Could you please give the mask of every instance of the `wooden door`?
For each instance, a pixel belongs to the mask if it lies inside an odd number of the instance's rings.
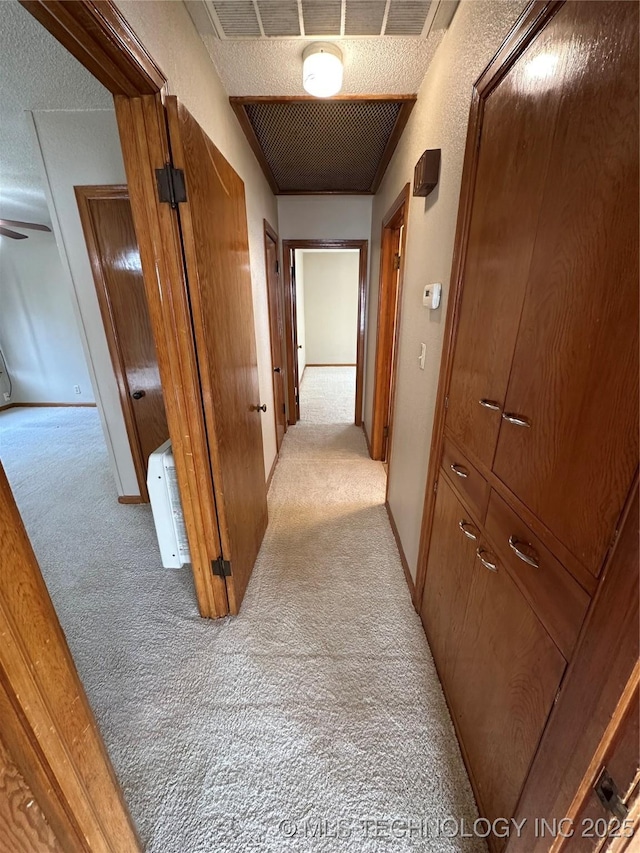
[[[119,389],[121,403],[142,499],[148,501],[146,478],[149,455],[169,437],[156,352],[145,292],[138,245],[126,186],[83,186],[75,188],[78,205],[113,366]]]
[[[223,558],[231,564],[231,575],[226,578],[230,613],[238,613],[267,525],[267,510],[261,423],[262,412],[259,392],[244,186],[240,178],[186,109],[172,96],[166,102],[169,133],[174,166],[184,171],[186,198],[179,211],[187,280],[196,346]]]
[[[421,616],[440,678],[447,692],[448,691],[465,614],[467,600],[475,566],[476,550],[480,537],[479,532],[443,475],[439,478],[435,512],[434,533],[430,549],[425,586],[421,610]]]
[[[463,288],[446,419],[446,424],[463,446],[489,467],[493,460],[528,273],[533,251],[546,171],[554,138],[554,128],[561,95],[560,87],[548,85],[543,66],[556,48],[553,38],[545,29],[529,47],[484,103],[479,154],[463,275]],[[539,66],[541,73],[530,73]]]
[[[278,237],[274,230],[265,222],[264,227],[265,257],[270,327],[271,356],[272,360],[276,434],[277,451],[279,451],[287,426],[286,406],[285,402],[286,392],[284,309],[284,303],[278,257]]]
[[[564,91],[547,174],[527,289],[494,466],[497,475],[592,573],[598,574],[611,540],[638,461],[638,4],[620,3],[567,3],[547,28],[547,38],[563,69],[556,85]],[[525,425],[503,420],[512,414]]]
[[[491,820],[512,815],[555,698],[565,666],[564,659],[514,582],[487,545],[480,541],[454,671],[447,691],[465,748],[471,771],[481,803],[482,814]],[[497,569],[486,568],[479,557]]]

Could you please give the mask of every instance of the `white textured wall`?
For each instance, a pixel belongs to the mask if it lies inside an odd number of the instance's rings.
[[[278,205],[279,227],[281,239],[370,239],[373,196],[279,196],[277,200]]]
[[[170,93],[176,95],[191,113],[245,183],[254,312],[261,400],[273,411],[274,406],[263,228],[264,218],[278,231],[278,214],[276,201],[233,112],[212,61],[182,2],[158,2],[154,0],[116,0],[117,5],[167,78]],[[270,471],[276,455],[275,423],[273,418],[262,418],[265,479]]]
[[[385,214],[406,183],[412,180],[415,165],[425,148],[441,148],[442,154],[439,184],[428,198],[411,198],[408,226],[390,473],[389,500],[411,572],[415,577],[425,487],[447,303],[467,126],[473,84],[494,54],[525,4],[522,0],[463,0],[438,50],[419,91],[418,101],[374,201],[372,220],[371,281],[368,306],[369,326],[365,396],[365,424],[370,434],[375,346],[381,225]],[[443,282],[443,301],[435,313],[421,306],[422,286],[429,282]],[[421,341],[427,346],[426,368],[421,372],[418,363]]]
[[[356,364],[358,305],[359,251],[328,251],[322,252],[304,251],[303,255],[304,277],[304,309],[306,352],[307,364]]]
[[[299,381],[301,381],[306,364],[305,308],[304,273],[303,250],[295,250],[295,264],[296,278],[295,282],[296,290],[296,323],[298,350],[297,349],[298,367],[298,373]]]
[[[83,111],[38,111],[33,113],[36,138],[55,233],[63,266],[71,278],[70,294],[73,299],[90,374],[119,495],[139,495],[139,490],[117,387],[74,191],[76,185],[125,184],[124,168],[114,110],[87,110]]]
[[[0,343],[12,381],[11,403],[82,403],[93,402],[94,398],[69,292],[68,280],[61,263],[53,234],[32,231],[26,241],[0,238]],[[3,374],[1,392],[8,391],[8,384]],[[81,394],[74,393],[74,385],[80,386]],[[0,398],[0,406],[6,402]]]

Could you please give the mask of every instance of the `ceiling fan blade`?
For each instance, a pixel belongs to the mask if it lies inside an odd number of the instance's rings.
[[[21,234],[6,228],[0,225],[0,235],[14,239],[22,240],[23,239],[28,239],[28,235]]]
[[[29,229],[46,232],[51,232],[51,228],[46,225],[0,218],[0,226],[18,227],[20,228]]]

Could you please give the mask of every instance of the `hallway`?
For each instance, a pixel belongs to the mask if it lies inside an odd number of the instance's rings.
[[[2,456],[82,678],[146,850],[165,853],[208,851],[371,851],[375,850],[484,851],[480,840],[402,834],[402,821],[474,820],[475,808],[457,743],[419,619],[413,609],[384,507],[385,480],[382,466],[368,459],[362,431],[349,423],[352,404],[349,368],[308,368],[301,387],[303,420],[287,433],[269,496],[270,523],[240,617],[214,622],[198,618],[189,570],[161,569],[149,509],[116,505],[106,484],[107,464],[95,410],[13,410],[2,415]],[[393,836],[386,825],[366,821],[400,821]],[[44,449],[56,445],[56,453],[42,466]]]

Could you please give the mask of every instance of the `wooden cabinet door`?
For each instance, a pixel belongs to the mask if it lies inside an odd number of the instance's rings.
[[[435,509],[433,531],[429,553],[425,586],[420,614],[441,681],[447,691],[460,637],[475,560],[475,553],[480,533],[442,474],[438,483],[438,491]]]
[[[491,820],[512,815],[558,689],[565,666],[565,661],[520,591],[493,554],[480,544],[484,561],[497,567],[493,572],[476,559],[463,628],[448,694],[481,802],[482,813]]]
[[[184,171],[187,201],[180,204],[180,218],[185,264],[196,345],[210,457],[223,557],[231,563],[231,576],[226,578],[230,612],[237,613],[248,583],[267,524],[267,510],[259,391],[244,185],[241,179],[186,109],[172,96],[166,102],[171,148],[175,166]]]
[[[484,107],[473,203],[463,276],[463,289],[446,421],[448,427],[461,444],[489,467],[493,460],[529,268],[533,251],[546,170],[552,146],[555,121],[561,93],[544,79],[530,73],[530,65],[543,62],[552,48],[545,30],[528,48],[488,98]],[[482,406],[481,400],[488,402],[493,408]]]
[[[546,30],[563,70],[556,85],[562,84],[563,95],[546,182],[528,285],[505,406],[505,415],[517,415],[528,427],[502,420],[494,467],[496,474],[595,575],[599,572],[638,461],[638,5],[623,3],[566,3]]]

